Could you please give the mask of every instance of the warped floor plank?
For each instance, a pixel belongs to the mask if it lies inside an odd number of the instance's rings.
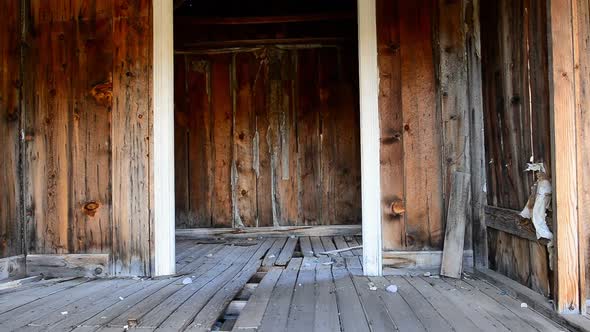
[[[138,331],[283,331],[327,332],[347,331],[560,331],[566,329],[529,308],[521,308],[519,302],[481,279],[454,280],[441,278],[394,276],[368,278],[362,275],[362,248],[331,255],[319,255],[324,251],[358,246],[363,239],[352,236],[306,236],[299,237],[259,237],[246,241],[241,238],[185,240],[177,242],[177,275],[166,278],[144,279],[93,279],[77,278],[34,281],[0,293],[0,331],[123,331],[125,327]],[[391,285],[398,287],[396,293],[386,290]]]

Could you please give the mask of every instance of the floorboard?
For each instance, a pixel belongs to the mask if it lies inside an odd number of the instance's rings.
[[[566,330],[559,325],[529,308],[521,308],[520,302],[484,280],[469,278],[461,280],[421,276],[362,277],[362,249],[349,250],[335,255],[318,255],[323,251],[348,248],[363,242],[360,238],[347,235],[330,237],[305,235],[300,237],[270,237],[185,240],[177,244],[177,276],[152,279],[62,279],[34,281],[0,292],[0,331],[74,331],[79,332],[122,331],[126,325],[133,331],[238,331],[242,332],[271,331],[335,332],[340,331],[401,331],[405,332],[442,331],[530,331],[549,332]],[[397,285],[397,292],[386,290],[389,285]]]

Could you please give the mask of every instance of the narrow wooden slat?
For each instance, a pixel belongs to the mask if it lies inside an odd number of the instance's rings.
[[[266,274],[248,301],[248,302],[241,312],[231,331],[255,331],[260,326],[276,283],[281,276],[282,270],[277,268],[273,268]]]
[[[340,321],[342,330],[347,331],[370,331],[369,324],[366,317],[361,303],[350,275],[347,270],[333,267],[332,272],[336,289],[337,302],[340,314]]]
[[[75,287],[82,283],[89,281],[86,279],[77,278],[79,279],[69,280],[49,285],[43,287],[28,289],[13,293],[13,296],[3,294],[2,298],[0,298],[0,314],[41,299],[69,288]]]
[[[375,285],[378,288],[376,292],[390,315],[399,331],[419,331],[424,332],[426,330],[420,320],[416,315],[413,308],[402,297],[399,293],[390,293],[386,291],[386,288],[392,284],[390,281],[383,277],[371,277],[370,279]]]
[[[337,249],[331,237],[322,236],[321,238],[321,242],[325,251],[330,251],[335,250]],[[335,256],[340,256],[340,254],[336,252]]]
[[[297,238],[289,238],[286,243],[277,259],[275,263],[275,265],[282,266],[286,266],[292,256],[298,240]]]
[[[410,284],[402,277],[386,277],[391,284],[397,285],[398,291],[403,298],[414,311],[414,312],[419,319],[421,323],[427,330],[440,331],[452,331],[453,329],[450,325],[422,295]]]
[[[416,289],[436,310],[440,315],[444,317],[447,322],[456,330],[476,331],[480,329],[467,315],[454,307],[448,305],[448,300],[442,297],[440,293],[434,289],[431,285],[419,277],[405,277],[404,279]]]
[[[316,256],[320,253],[325,251],[320,237],[315,236],[311,236],[313,237],[310,237],[311,243],[314,253]]]
[[[336,249],[345,249],[349,247],[348,243],[346,242],[342,236],[337,236],[332,238],[336,246]],[[349,257],[354,256],[354,255],[352,251],[345,251],[340,253],[340,255],[344,257]]]
[[[267,267],[273,266],[278,258],[287,240],[286,238],[278,238],[269,250],[265,257],[263,261],[262,266]]]
[[[495,331],[509,331],[492,313],[488,313],[479,303],[474,303],[470,301],[466,301],[466,299],[456,288],[440,279],[441,278],[424,278],[424,281],[428,283],[445,297],[451,301],[453,305],[465,315],[475,322],[479,329],[492,332]]]
[[[59,314],[58,310],[67,305],[93,293],[103,291],[113,286],[113,280],[103,281],[94,281],[83,287],[80,285],[54,294],[37,301],[27,304],[0,315],[1,320],[0,327],[6,330],[14,330],[27,324],[38,318],[55,313]]]
[[[287,267],[282,273],[272,293],[265,313],[262,322],[258,331],[280,331],[286,329],[291,300],[294,288],[296,283],[298,272],[302,262],[302,258],[292,258]]]
[[[314,331],[331,331],[333,332],[340,331],[340,326],[339,313],[337,305],[336,292],[330,265],[317,264],[316,268],[315,281],[316,281],[315,288],[315,308]]]
[[[453,283],[462,287],[467,287],[463,284],[465,283],[477,290],[489,297],[493,299],[508,310],[512,312],[522,320],[535,329],[539,331],[558,331],[563,329],[550,320],[529,308],[522,308],[521,305],[522,302],[518,301],[507,294],[500,293],[497,288],[483,281],[470,279],[467,279],[463,282]]]
[[[313,329],[315,316],[315,269],[316,267],[315,258],[311,257],[304,257],[298,275],[291,302],[286,331],[294,332],[299,331],[308,331]]]
[[[467,209],[470,192],[470,174],[459,172],[454,172],[450,189],[450,195],[447,216],[447,220],[441,268],[441,275],[460,279],[463,268],[462,262],[463,260],[463,253],[465,234],[467,223],[468,213]]]
[[[397,329],[387,309],[380,300],[369,288],[369,279],[366,277],[352,277],[358,296],[360,300],[371,331],[393,331]]]
[[[299,240],[300,247],[301,251],[301,254],[305,257],[314,255],[314,252],[312,247],[311,242],[309,237],[301,237]]]

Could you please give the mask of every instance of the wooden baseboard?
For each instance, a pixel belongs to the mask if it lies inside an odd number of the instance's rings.
[[[553,306],[548,298],[521,284],[499,273],[489,269],[482,269],[478,268],[475,272],[476,276],[480,277],[504,291],[509,295],[527,304],[531,308],[554,321],[573,331],[590,331],[590,319],[581,315],[572,314],[562,315],[555,311]]]
[[[430,272],[440,272],[440,269],[442,261],[442,251],[383,251],[383,263],[384,267],[409,270],[413,269]],[[465,250],[463,256],[463,271],[468,272],[473,271],[473,250]]]
[[[16,256],[12,256],[0,259],[0,280],[10,279],[21,278],[26,276],[25,262],[25,255],[18,255]]]
[[[362,225],[337,225],[332,226],[304,226],[282,227],[266,227],[234,229],[235,228],[208,228],[186,229],[176,229],[176,237],[180,239],[201,239],[215,237],[226,237],[230,238],[253,237],[259,236],[270,237],[305,236],[344,236],[361,235]]]
[[[109,254],[65,254],[63,255],[26,255],[26,271],[28,276],[41,275],[48,277],[109,277]]]

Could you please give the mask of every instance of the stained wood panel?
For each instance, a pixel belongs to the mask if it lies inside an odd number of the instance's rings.
[[[4,22],[4,27],[0,32],[0,157],[0,195],[0,258],[14,256],[23,253],[21,243],[22,235],[20,230],[22,221],[20,198],[21,190],[19,180],[21,174],[18,170],[19,166],[19,133],[21,125],[20,91],[22,80],[20,69],[20,59],[21,55],[20,44],[20,1],[2,0],[0,4],[0,21]]]
[[[360,222],[360,155],[356,82],[356,73],[345,69],[356,64],[353,49],[348,48],[326,47],[303,49],[285,49],[269,47],[259,50],[220,54],[177,55],[177,61],[208,63],[210,76],[206,78],[193,72],[190,66],[175,66],[184,72],[177,75],[176,92],[176,122],[181,134],[177,135],[176,160],[177,170],[177,196],[182,204],[177,204],[177,227],[240,227],[305,225],[352,224]],[[208,222],[200,222],[199,217],[210,203],[212,207]],[[210,122],[197,120],[201,113],[208,114]],[[208,196],[203,193],[213,180]],[[198,141],[191,142],[192,135],[198,135]],[[208,157],[212,166],[208,169],[205,161]],[[200,113],[193,110],[205,110]]]
[[[489,205],[520,211],[524,207],[534,180],[532,174],[523,172],[528,161],[543,162],[550,176],[551,166],[551,150],[550,146],[547,39],[547,9],[544,3],[526,0],[514,1],[482,2],[481,14],[482,38],[482,67],[487,179],[487,199]],[[552,293],[547,248],[537,243],[500,231],[488,229],[489,259],[490,267],[547,296]]]
[[[443,192],[441,170],[441,154],[440,123],[436,110],[432,31],[433,1],[424,0],[411,2],[399,0],[401,69],[401,94],[403,114],[403,133],[405,194],[405,204],[408,208],[405,213],[406,221],[406,248],[442,248],[444,228],[443,219]]]
[[[23,100],[26,111],[24,120],[25,142],[24,182],[26,187],[25,208],[27,215],[27,241],[29,254],[111,253],[113,274],[149,275],[150,271],[150,232],[151,215],[150,211],[151,91],[151,2],[147,0],[127,1],[113,0],[100,2],[87,0],[46,2],[31,0],[26,8],[27,28],[25,39],[28,46],[23,58],[25,94]]]

